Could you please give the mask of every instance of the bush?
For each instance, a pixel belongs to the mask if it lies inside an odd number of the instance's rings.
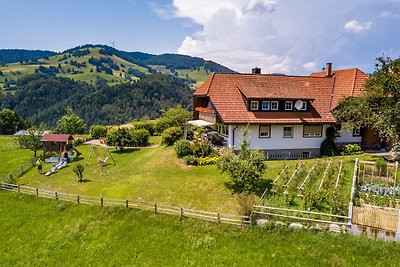
[[[183,129],[186,121],[188,119],[191,117],[191,113],[185,109],[180,106],[176,106],[176,107],[168,109],[167,111],[163,111],[163,116],[157,119],[155,123],[154,128],[155,132],[159,133],[163,133],[167,128],[174,127],[178,127]]]
[[[138,122],[132,122],[132,124],[134,127],[134,129],[146,129],[152,137],[154,135],[155,129],[155,122],[153,121],[140,121]]]
[[[197,159],[197,163],[199,166],[210,165],[216,164],[216,163],[219,158],[218,156],[209,156],[211,157],[207,157],[199,158]]]
[[[77,175],[79,183],[80,182],[84,181],[83,180],[83,173],[85,169],[85,168],[82,164],[78,163],[73,167],[73,172]]]
[[[174,144],[174,148],[178,158],[182,158],[186,156],[191,155],[193,154],[193,150],[191,142],[187,140],[183,140],[183,139],[178,141]]]
[[[141,147],[147,146],[149,143],[150,134],[148,130],[144,129],[139,129],[137,130],[133,130],[130,132],[132,140],[132,146],[136,146]]]
[[[361,147],[357,144],[346,144],[348,145],[341,146],[337,148],[337,153],[341,155],[350,155],[361,154],[362,152],[362,151]]]
[[[92,125],[90,129],[90,134],[92,139],[98,139],[102,137],[106,137],[108,132],[108,128],[107,126],[99,125]]]
[[[129,131],[125,128],[119,128],[116,130],[110,131],[107,135],[106,139],[106,143],[110,146],[114,146],[118,148],[122,151],[125,147],[132,146],[133,144],[132,136]]]
[[[337,149],[334,141],[335,139],[335,130],[333,127],[329,127],[326,131],[326,139],[321,143],[320,150],[320,155],[323,156],[331,156],[335,155]]]
[[[198,164],[198,158],[196,156],[192,155],[188,155],[188,156],[183,157],[183,159],[185,163],[185,164],[190,165],[192,165],[197,166]]]
[[[212,152],[213,151],[212,144],[210,141],[204,140],[206,141],[198,141],[194,142],[193,151],[196,156],[201,157],[205,157],[209,156]]]
[[[161,143],[166,145],[169,146],[173,145],[173,144],[181,138],[183,137],[183,130],[180,128],[182,127],[172,127],[168,128],[162,133],[161,138]]]

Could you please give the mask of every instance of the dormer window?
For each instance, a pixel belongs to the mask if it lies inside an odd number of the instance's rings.
[[[250,105],[250,109],[253,110],[258,110],[259,104],[259,102],[257,101],[251,101]]]
[[[303,101],[302,107],[299,109],[303,111],[307,110],[307,102],[305,101]]]
[[[279,106],[278,101],[271,101],[271,110],[278,110]]]
[[[285,110],[293,110],[293,101],[286,101],[285,104]]]
[[[270,108],[270,101],[262,101],[262,110],[269,110]]]

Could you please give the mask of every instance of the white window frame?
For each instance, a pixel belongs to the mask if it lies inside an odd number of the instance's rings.
[[[293,110],[293,101],[285,101],[285,110]],[[290,107],[288,106],[290,103]]]
[[[262,101],[262,110],[270,110],[270,101]],[[264,109],[264,104],[267,104],[267,107],[265,108]]]
[[[307,110],[307,102],[305,101],[303,101],[302,107],[299,109],[303,111]]]
[[[250,110],[257,111],[259,108],[259,101],[252,100],[250,103]],[[252,104],[256,104],[256,108],[252,106],[254,105]]]
[[[273,110],[278,110],[279,108],[279,101],[271,101],[271,104],[270,109]],[[276,108],[273,108],[273,105],[276,104]]]
[[[270,138],[271,134],[271,125],[259,125],[259,138]],[[262,131],[262,127],[266,128],[269,130],[267,131]]]
[[[294,127],[292,126],[284,126],[283,129],[283,138],[293,138]],[[285,136],[285,128],[290,128],[291,130],[291,135],[289,136]]]
[[[353,128],[353,134],[352,135],[353,137],[357,137],[361,136],[361,127],[357,127]]]

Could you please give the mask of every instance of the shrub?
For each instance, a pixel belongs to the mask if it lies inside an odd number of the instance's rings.
[[[335,155],[336,150],[336,146],[334,141],[335,139],[335,130],[333,127],[329,127],[326,131],[326,139],[321,143],[320,150],[320,155],[323,156],[331,156]]]
[[[203,141],[198,141],[194,142],[193,151],[196,156],[201,157],[206,157],[210,155],[213,150],[211,141],[205,140]]]
[[[132,140],[132,145],[135,146],[144,147],[142,146],[147,146],[149,143],[150,134],[148,130],[144,129],[139,129],[137,130],[133,130],[130,132]]]
[[[197,161],[199,166],[210,165],[216,164],[216,163],[219,158],[218,156],[212,156],[208,157],[198,158],[198,160]]]
[[[146,129],[152,137],[154,135],[155,129],[155,122],[153,121],[140,121],[138,122],[132,122],[132,124],[134,127],[134,129]]]
[[[193,153],[192,145],[190,141],[181,139],[183,140],[181,140],[177,141],[174,145],[174,148],[178,158],[182,158],[189,155],[192,155]]]
[[[191,114],[190,112],[178,105],[177,107],[171,108],[166,111],[163,111],[163,116],[157,119],[154,126],[155,132],[159,133],[163,133],[167,128],[174,127],[179,127],[183,130],[186,120],[190,118]]]
[[[106,141],[107,145],[118,147],[121,151],[125,148],[123,147],[132,146],[133,143],[132,136],[128,130],[124,128],[119,128],[116,130],[114,130],[107,134]]]
[[[192,165],[197,166],[198,164],[198,158],[196,156],[192,155],[188,155],[188,156],[183,157],[183,159],[185,163],[185,164],[190,165]]]
[[[361,147],[357,144],[346,144],[348,145],[341,146],[337,148],[337,153],[341,155],[353,155],[362,153],[362,151]]]
[[[90,134],[92,139],[99,139],[101,137],[106,137],[108,132],[108,127],[103,125],[92,125],[90,129]]]
[[[166,145],[169,146],[173,145],[173,144],[181,138],[183,137],[183,130],[180,128],[182,127],[172,127],[168,128],[162,133],[161,138],[161,143]]]

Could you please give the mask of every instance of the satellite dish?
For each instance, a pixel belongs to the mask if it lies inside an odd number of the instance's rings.
[[[301,109],[303,105],[303,101],[301,100],[297,100],[295,103],[295,107],[298,111],[299,110]]]

